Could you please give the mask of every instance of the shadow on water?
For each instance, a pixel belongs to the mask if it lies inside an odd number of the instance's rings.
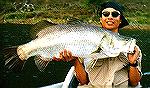
[[[0,88],[20,88],[33,87],[37,87],[44,86],[56,83],[63,81],[67,73],[71,66],[69,63],[59,62],[50,62],[44,72],[40,72],[35,65],[33,58],[35,57],[31,57],[26,63],[23,70],[20,72],[16,73],[7,71],[3,66],[4,66],[4,64],[2,60],[3,58],[2,54],[0,54]],[[6,47],[9,47],[18,45],[26,43],[30,41],[31,41],[33,36],[31,38],[32,33],[30,32],[34,30],[30,30],[35,27],[34,25],[22,24],[12,24],[6,23],[8,24],[0,24],[0,53],[2,53],[2,49]],[[142,51],[143,55],[142,66],[142,72],[150,72],[150,56],[149,52],[150,46],[150,31],[146,30],[120,30],[121,34],[128,36],[130,36],[137,39],[137,43],[140,47]],[[150,87],[150,75],[146,75],[143,75],[141,82],[143,87],[145,88]]]

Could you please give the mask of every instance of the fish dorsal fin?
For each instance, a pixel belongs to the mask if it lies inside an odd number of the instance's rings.
[[[38,22],[32,26],[32,36],[30,36],[34,39],[39,36],[36,34],[41,31],[42,28],[43,30],[48,27],[51,26],[56,25],[56,24],[48,20],[42,20]],[[42,36],[42,35],[41,34],[41,36]]]
[[[35,60],[35,63],[37,67],[40,71],[43,71],[51,60],[49,58],[45,58],[39,55],[37,56],[36,56],[34,60]]]

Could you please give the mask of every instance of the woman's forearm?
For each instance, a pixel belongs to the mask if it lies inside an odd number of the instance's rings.
[[[138,68],[131,66],[130,65],[129,72],[129,81],[131,86],[137,86],[139,81],[140,81],[141,77],[140,73],[138,69]]]
[[[89,82],[89,80],[86,72],[81,62],[77,59],[75,59],[74,62],[74,64],[73,64],[75,67],[76,76],[81,85],[88,84]]]

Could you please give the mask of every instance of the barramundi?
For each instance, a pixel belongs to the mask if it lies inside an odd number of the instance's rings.
[[[37,66],[40,71],[43,71],[44,69],[52,59],[53,56],[57,57],[59,56],[59,52],[65,49],[66,49],[72,52],[73,56],[76,56],[84,59],[85,58],[98,58],[115,57],[119,55],[121,53],[127,54],[128,53],[132,53],[134,52],[134,48],[136,45],[136,40],[133,38],[120,35],[118,33],[114,33],[112,32],[95,25],[87,24],[81,23],[83,24],[60,24],[48,27],[43,29],[37,34],[37,38],[25,44],[20,45],[17,47],[8,48],[4,50],[5,54],[4,56],[5,58],[5,66],[9,69],[16,70],[20,69],[23,65],[26,60],[27,60],[32,56],[36,56],[35,61],[35,62]],[[15,51],[16,52],[11,52],[11,51]],[[22,66],[20,66],[18,65],[22,65]]]

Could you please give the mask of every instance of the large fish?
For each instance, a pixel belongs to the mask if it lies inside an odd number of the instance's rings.
[[[33,56],[37,56],[37,58],[35,58],[35,62],[39,70],[42,71],[52,59],[53,55],[54,56],[58,57],[59,52],[65,49],[67,49],[71,51],[73,55],[78,57],[85,58],[97,58],[114,57],[118,56],[121,52],[124,53],[133,53],[136,41],[136,40],[132,38],[123,36],[118,34],[119,33],[112,33],[112,32],[105,29],[103,29],[97,26],[86,24],[59,24],[61,25],[56,25],[48,27],[42,30],[37,34],[37,38],[28,43],[18,46],[20,47],[14,48],[9,48],[4,50],[6,54],[5,55],[5,65],[8,69],[12,69],[17,70],[21,68],[22,67],[17,65],[22,65],[23,67],[23,63],[30,57]],[[15,51],[15,53],[9,52],[11,51]],[[92,52],[97,52],[95,53]]]

